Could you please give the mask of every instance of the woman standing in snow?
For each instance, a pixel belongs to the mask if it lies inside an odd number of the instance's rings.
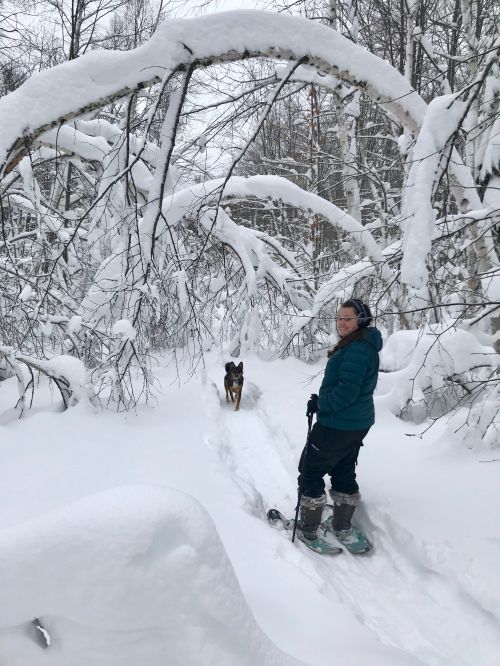
[[[349,543],[352,538],[351,518],[360,499],[355,470],[358,454],[364,438],[374,422],[373,394],[378,378],[379,352],[382,347],[382,338],[378,329],[370,326],[372,317],[369,307],[358,299],[351,298],[340,306],[337,318],[337,329],[340,340],[330,353],[318,396],[312,396],[308,404],[308,416],[317,412],[317,421],[313,427],[299,464],[300,515],[298,525],[300,538],[308,543],[317,540],[317,532],[321,522],[322,511],[327,501],[323,477],[328,473],[331,478],[332,486],[330,491],[334,504],[333,529],[340,542]]]

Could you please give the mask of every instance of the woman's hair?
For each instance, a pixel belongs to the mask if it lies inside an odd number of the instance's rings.
[[[327,352],[327,357],[330,358],[335,352],[351,343],[353,341],[359,339],[363,339],[367,336],[363,328],[359,328],[347,335],[341,338],[334,347]]]

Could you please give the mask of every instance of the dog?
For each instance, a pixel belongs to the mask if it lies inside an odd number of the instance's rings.
[[[244,378],[243,377],[243,362],[240,362],[237,367],[234,362],[229,362],[225,364],[226,374],[224,378],[224,384],[226,395],[226,401],[236,402],[235,407],[235,411],[238,411],[240,407],[241,396]]]

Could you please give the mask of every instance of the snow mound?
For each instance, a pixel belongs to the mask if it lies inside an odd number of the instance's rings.
[[[3,602],[0,609],[0,663],[10,666],[136,666],[141,663],[151,666],[198,666],[202,665],[233,666],[267,665],[297,666],[301,663],[284,654],[264,634],[251,614],[211,518],[196,500],[180,492],[153,486],[124,486],[90,496],[26,523],[0,531],[0,586]]]

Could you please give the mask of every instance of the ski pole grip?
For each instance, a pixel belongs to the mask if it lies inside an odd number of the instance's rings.
[[[310,398],[307,403],[306,415],[308,418],[312,418],[312,416],[318,412],[318,395],[316,394],[311,394]]]

